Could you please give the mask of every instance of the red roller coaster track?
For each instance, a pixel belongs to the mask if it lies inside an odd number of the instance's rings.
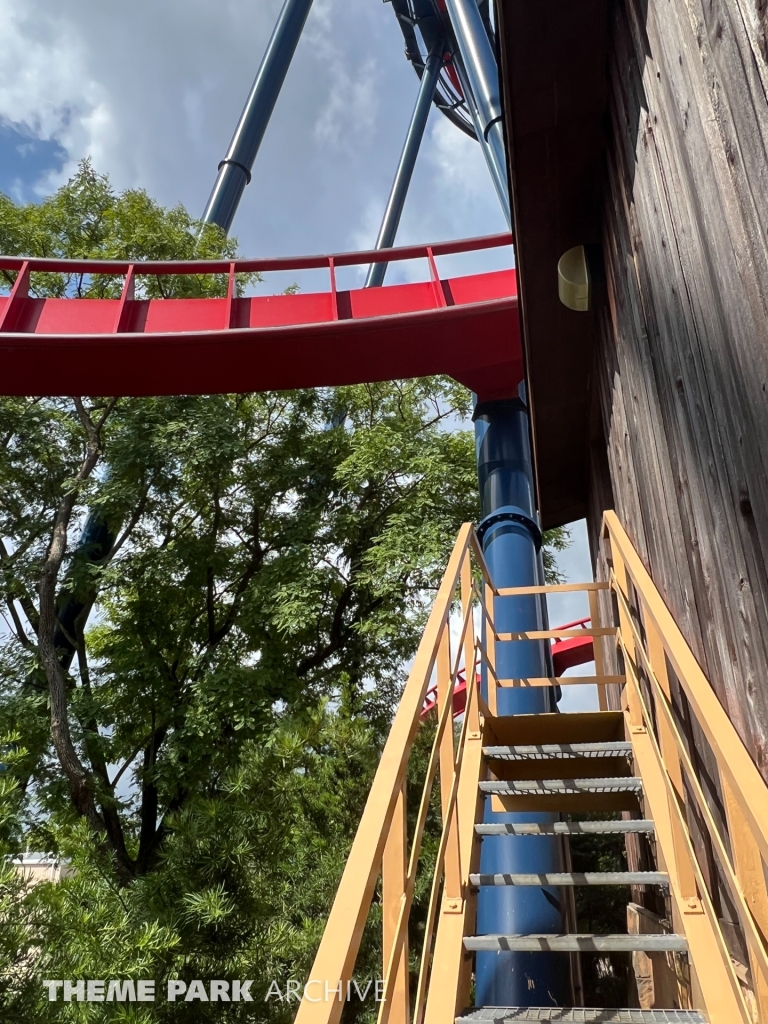
[[[551,651],[555,676],[559,677],[568,669],[589,663],[594,660],[594,642],[592,636],[585,636],[553,641],[551,645]],[[464,713],[466,705],[466,694],[467,690],[465,672],[460,670],[453,692],[453,716],[457,717]],[[433,685],[427,693],[421,715],[422,721],[438,706],[437,685]],[[555,628],[559,629],[570,629],[577,626],[586,626],[591,622],[591,618],[587,617]]]
[[[0,257],[0,269],[17,274],[10,295],[0,297],[0,392],[9,395],[109,394],[120,395],[199,394],[339,385],[446,373],[475,391],[481,399],[502,397],[514,392],[523,375],[514,269],[441,280],[435,257],[511,245],[510,234],[447,243],[329,256],[218,262],[131,262]],[[395,262],[426,258],[431,278],[425,282],[343,291],[336,288],[336,268],[374,262]],[[236,292],[237,274],[326,268],[331,288],[325,292],[240,298]],[[229,276],[227,297],[149,299],[137,297],[136,285],[145,276],[220,274]],[[33,274],[45,272],[68,276],[111,275],[124,278],[121,298],[35,298]]]

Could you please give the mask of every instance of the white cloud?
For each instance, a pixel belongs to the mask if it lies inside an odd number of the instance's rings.
[[[489,178],[483,155],[478,143],[456,128],[445,118],[434,118],[431,136],[432,145],[429,157],[439,182],[446,190],[451,199],[477,203],[485,206],[495,195],[489,187]]]
[[[316,123],[314,136],[322,144],[349,153],[355,140],[363,136],[370,136],[375,129],[378,106],[378,96],[375,88],[377,65],[375,59],[368,59],[350,75],[339,60],[334,61],[333,71],[334,85],[328,102]],[[354,125],[354,133],[349,132]]]
[[[167,205],[183,202],[194,214],[202,210],[283,0],[184,0],[136,0],[130,5],[83,0],[75,7],[56,0],[0,0],[0,119],[27,124],[39,137],[59,140],[70,160],[61,175],[40,183],[47,192],[87,154],[118,188],[142,186]],[[316,0],[234,227],[246,254],[332,251],[373,244],[416,94],[417,80],[403,56],[402,39],[390,7],[379,0]],[[498,205],[478,146],[433,112],[398,240],[425,241],[504,229]]]
[[[88,122],[105,103],[105,95],[99,84],[87,74],[87,50],[75,26],[60,22],[55,15],[39,24],[34,3],[23,7],[6,0],[0,0],[0,21],[4,25],[0,39],[0,115],[5,120],[24,124],[36,135],[44,139],[57,138],[70,153],[80,151],[88,144]]]

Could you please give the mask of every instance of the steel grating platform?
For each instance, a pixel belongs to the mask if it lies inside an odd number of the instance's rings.
[[[593,743],[572,743],[502,746],[489,746],[483,748],[484,757],[501,760],[540,760],[576,758],[601,758],[605,757],[630,756],[632,752],[631,743],[619,741]]]
[[[522,1007],[485,1007],[469,1010],[455,1019],[457,1024],[525,1024],[548,1022],[552,1024],[706,1024],[706,1020],[699,1011],[691,1010],[667,1009],[642,1010],[638,1009]]]

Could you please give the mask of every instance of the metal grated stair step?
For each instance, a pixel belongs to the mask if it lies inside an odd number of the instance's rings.
[[[622,741],[594,742],[483,747],[483,754],[488,758],[503,760],[533,760],[575,757],[608,757],[629,756],[632,752],[631,743]]]
[[[669,876],[663,872],[638,871],[640,872],[600,872],[588,873],[570,872],[535,874],[510,873],[490,874],[469,874],[470,884],[474,886],[539,886],[543,885],[560,886],[649,885],[669,886]]]
[[[569,952],[684,952],[689,948],[684,936],[672,934],[613,934],[605,935],[583,934],[517,934],[509,935],[491,934],[464,938],[464,946],[469,951],[486,951],[490,952],[509,951],[535,952],[540,951]]]
[[[644,819],[642,820],[616,820],[573,822],[557,822],[546,825],[535,824],[487,823],[475,825],[475,833],[482,836],[501,835],[579,835],[645,833],[655,833],[654,821]]]
[[[610,778],[562,779],[525,780],[503,781],[497,780],[480,782],[479,785],[482,792],[500,795],[538,794],[556,793],[565,794],[585,793],[642,792],[642,780],[638,777],[616,777]]]
[[[534,1007],[481,1007],[467,1010],[455,1019],[455,1024],[531,1024],[545,1022],[549,1024],[706,1024],[705,1018],[697,1010],[661,1009],[646,1010],[634,1009]]]

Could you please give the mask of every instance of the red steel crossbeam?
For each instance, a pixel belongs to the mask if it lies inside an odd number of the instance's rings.
[[[125,261],[0,258],[0,270],[17,273],[10,295],[0,297],[0,393],[11,395],[104,394],[115,395],[194,394],[339,385],[447,373],[476,391],[481,399],[513,394],[523,375],[514,269],[440,280],[435,257],[511,245],[510,234],[440,244],[326,256],[220,261],[129,262]],[[426,258],[430,273],[429,281],[367,289],[338,290],[335,272],[339,267]],[[329,273],[329,291],[237,298],[237,274],[325,268]],[[37,298],[30,294],[30,275],[43,272],[65,275],[109,275],[125,278],[121,298]],[[149,299],[136,297],[137,278],[205,274],[227,275],[227,297]]]

